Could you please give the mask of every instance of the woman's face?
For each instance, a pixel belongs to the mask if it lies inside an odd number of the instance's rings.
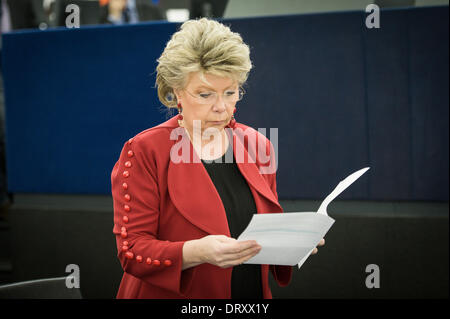
[[[183,119],[183,125],[193,134],[193,120],[200,120],[201,128],[201,132],[211,127],[217,128],[220,131],[228,124],[235,108],[236,102],[233,98],[228,98],[235,94],[239,95],[238,91],[240,86],[230,78],[226,77],[221,77],[210,74],[205,74],[205,78],[210,84],[210,86],[201,80],[199,72],[194,72],[189,75],[186,87],[182,90],[175,90],[179,104],[181,103]]]

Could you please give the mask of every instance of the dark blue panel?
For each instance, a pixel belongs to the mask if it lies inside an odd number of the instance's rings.
[[[9,190],[15,192],[72,193],[108,193],[110,188],[110,174],[124,141],[136,133],[160,122],[166,118],[159,111],[160,106],[154,87],[156,61],[176,27],[174,23],[148,23],[148,24],[118,27],[103,27],[26,32],[6,35],[3,42],[8,148],[7,159]]]
[[[382,11],[381,30],[365,30],[363,12],[351,12],[223,20],[250,45],[252,60],[255,66],[250,75],[245,99],[239,103],[236,119],[257,128],[278,128],[279,159],[278,190],[280,198],[303,198],[322,199],[343,178],[357,169],[367,166],[373,167],[365,176],[342,195],[339,199],[431,199],[448,200],[448,7]],[[177,25],[170,23],[145,23],[137,25],[114,27],[106,26],[90,27],[77,30],[53,30],[16,33],[4,36],[3,53],[7,125],[7,151],[9,186],[11,192],[70,193],[110,193],[110,172],[124,141],[131,136],[166,119],[154,88],[156,61]]]
[[[248,94],[238,107],[236,117],[254,127],[279,128],[279,155],[278,190],[280,198],[323,198],[336,186],[339,181],[355,170],[367,166],[368,160],[366,138],[366,126],[364,100],[363,61],[360,40],[361,13],[356,12],[346,13],[276,17],[231,21],[232,29],[240,32],[251,48],[253,62],[255,66],[249,79]],[[339,198],[367,198],[367,179],[361,179],[355,187],[349,189]]]
[[[449,78],[448,74],[449,66],[449,43],[448,6],[446,9],[432,8],[409,12],[410,67],[412,142],[412,158],[413,164],[412,177],[413,181],[412,198],[424,200],[449,200]]]
[[[410,109],[409,105],[408,64],[408,40],[406,36],[408,32],[407,11],[382,11],[380,22],[380,28],[363,28],[366,63],[366,79],[367,111],[369,126],[370,163],[372,168],[372,173],[370,177],[370,199],[411,199],[411,187],[412,183],[411,172],[412,167],[411,160]]]

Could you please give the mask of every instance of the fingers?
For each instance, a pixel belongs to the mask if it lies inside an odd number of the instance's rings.
[[[318,245],[319,246],[323,246],[325,244],[325,240],[326,239],[322,238]]]
[[[231,266],[236,266],[242,264],[247,261],[253,257],[257,254],[258,254],[261,249],[261,246],[257,246],[255,247],[251,247],[236,254],[232,255],[228,255],[229,259],[225,260],[225,262],[229,268]]]
[[[260,247],[256,241],[255,240],[241,241],[234,240],[234,242],[229,242],[224,245],[224,254],[241,254],[241,253],[254,248]]]
[[[224,243],[222,247],[220,265],[222,268],[226,268],[244,263],[245,262],[257,254],[262,248],[256,241],[252,240],[245,241],[239,242],[241,241],[234,240],[234,242],[228,242]]]
[[[237,265],[238,265],[242,264],[250,259],[259,253],[261,249],[261,247],[256,247],[258,248],[252,249],[252,250],[248,255],[237,261]]]
[[[323,246],[324,246],[325,242],[325,240],[323,237],[318,244],[317,246],[316,248],[315,247],[311,253],[311,255],[313,255],[317,253],[318,252],[318,248],[317,247],[318,247]]]

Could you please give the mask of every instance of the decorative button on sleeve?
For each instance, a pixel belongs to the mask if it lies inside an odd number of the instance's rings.
[[[166,266],[170,266],[172,264],[171,260],[167,259],[164,261],[164,265]]]
[[[125,253],[125,257],[128,259],[133,259],[134,258],[134,254],[130,251],[129,251]]]
[[[153,265],[155,266],[159,266],[160,265],[160,261],[158,260],[153,260]]]

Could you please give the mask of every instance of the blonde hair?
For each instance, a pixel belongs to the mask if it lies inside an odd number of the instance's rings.
[[[156,84],[158,91],[158,95],[160,102],[169,108],[177,108],[176,96],[172,90],[185,88],[189,73],[194,72],[200,72],[200,78],[208,84],[203,74],[207,73],[218,76],[231,78],[241,86],[246,82],[249,72],[253,66],[250,59],[250,47],[244,43],[239,33],[232,32],[229,27],[214,20],[203,18],[184,22],[178,31],[172,35],[159,59],[157,59],[158,65],[156,69]]]

